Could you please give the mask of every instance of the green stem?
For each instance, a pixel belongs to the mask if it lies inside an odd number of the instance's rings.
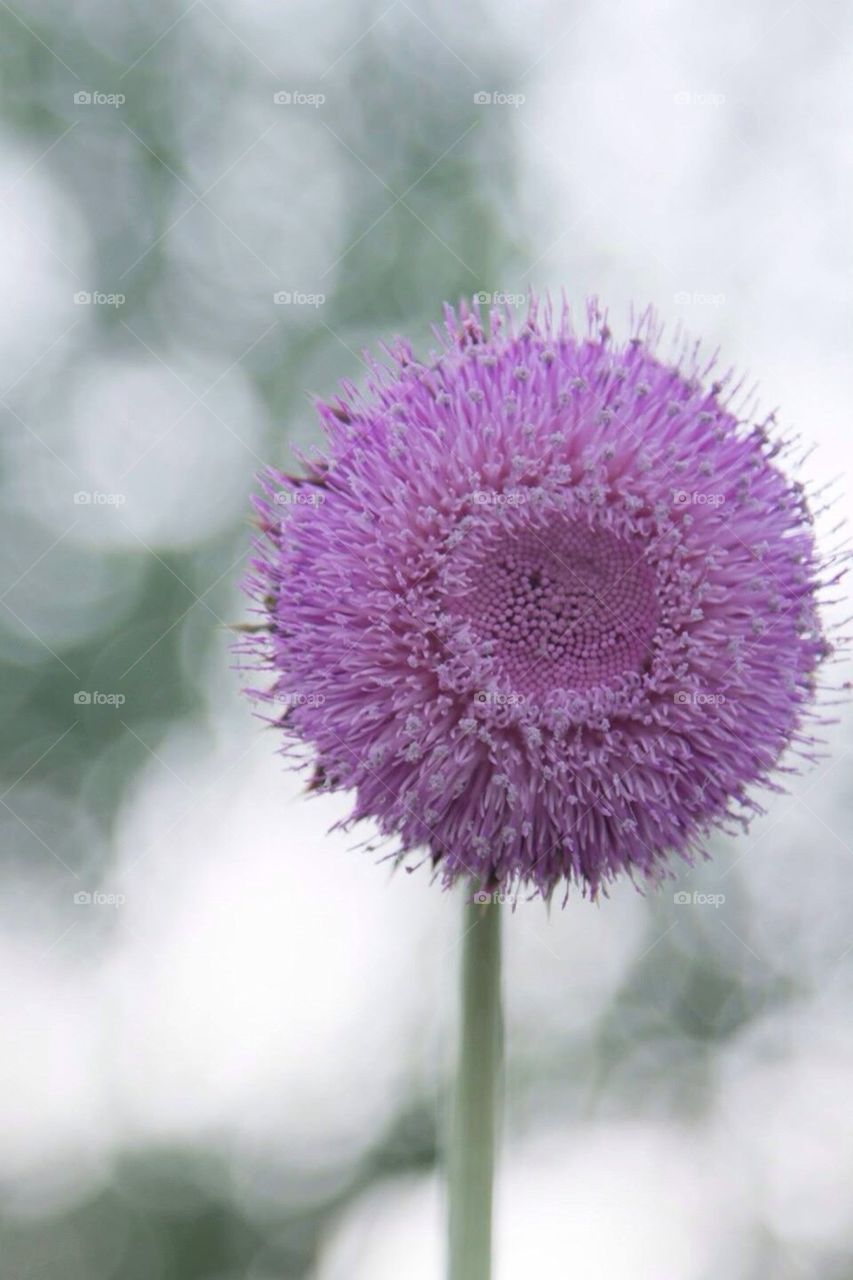
[[[492,1243],[492,1192],[496,1138],[496,1105],[499,1092],[502,1049],[500,954],[500,906],[493,902],[470,901],[464,906],[462,944],[461,1008],[458,1063],[449,1145],[449,1280],[490,1280]]]

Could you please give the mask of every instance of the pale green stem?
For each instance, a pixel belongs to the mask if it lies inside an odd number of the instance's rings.
[[[500,951],[500,905],[495,902],[466,902],[463,915],[461,1001],[457,1071],[451,1119],[449,1150],[449,1280],[490,1280],[492,1245],[492,1201],[502,1050]]]

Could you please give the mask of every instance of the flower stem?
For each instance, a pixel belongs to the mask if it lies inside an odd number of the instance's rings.
[[[464,908],[462,941],[461,1008],[458,1061],[449,1146],[449,1280],[490,1280],[492,1241],[492,1192],[496,1138],[496,1105],[499,1091],[502,1051],[500,952],[500,905],[491,901],[484,902],[468,901]]]

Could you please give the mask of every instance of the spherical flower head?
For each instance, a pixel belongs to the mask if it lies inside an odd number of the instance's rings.
[[[712,383],[696,348],[681,347],[669,363],[656,354],[661,332],[651,312],[643,313],[619,346],[593,302],[578,333],[565,306],[558,314],[533,300],[520,326],[496,311],[482,321],[477,307],[448,310],[439,348],[422,364],[402,341],[375,362],[363,393],[347,383],[336,402],[319,406],[329,443],[324,456],[305,461],[304,479],[270,472],[257,503],[262,528],[249,586],[263,619],[248,648],[275,677],[265,695],[296,759],[313,758],[312,787],[354,792],[353,820],[372,818],[399,859],[423,849],[447,885],[469,876],[487,890],[528,888],[549,898],[557,886],[579,885],[593,897],[620,872],[659,879],[676,854],[691,860],[714,825],[758,809],[749,788],[767,784],[783,750],[797,742],[814,689],[816,667],[828,652],[815,607],[821,571],[802,487],[786,479],[767,426],[737,415],[729,377]]]

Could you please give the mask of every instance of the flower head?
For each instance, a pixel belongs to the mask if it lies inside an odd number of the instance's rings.
[[[525,885],[549,897],[558,884],[576,882],[592,895],[621,871],[657,878],[674,853],[690,859],[714,825],[758,808],[748,791],[768,779],[783,750],[797,741],[826,645],[815,607],[821,571],[802,487],[784,477],[768,427],[737,415],[729,377],[712,383],[696,348],[684,348],[671,364],[656,355],[660,334],[652,312],[639,317],[627,342],[618,346],[594,303],[585,333],[534,300],[520,328],[496,311],[484,325],[476,308],[448,309],[440,349],[422,364],[402,341],[372,371],[364,393],[347,384],[338,400],[319,406],[329,446],[299,480],[271,471],[257,504],[262,527],[250,585],[264,620],[248,647],[275,676],[269,697],[288,743],[308,745],[314,761],[313,787],[354,791],[353,819],[372,818],[400,856],[423,847],[447,884],[471,875],[487,890]]]

